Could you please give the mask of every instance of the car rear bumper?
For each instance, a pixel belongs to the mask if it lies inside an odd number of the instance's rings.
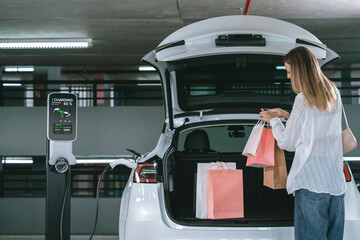
[[[185,229],[174,229],[170,228],[163,224],[155,224],[152,222],[148,223],[145,222],[141,223],[136,223],[135,228],[139,230],[135,231],[129,231],[126,235],[126,240],[144,239],[153,240],[170,240],[174,239],[191,240],[199,240],[203,239],[210,240],[250,240],[248,239],[257,240],[292,240],[294,235],[292,227],[263,228],[256,228],[230,229],[226,228],[220,229],[216,228],[210,229],[207,228],[199,230],[195,229],[191,231],[189,228]],[[145,230],[141,230],[139,229],[147,229]],[[153,226],[150,228],[148,227]]]
[[[133,184],[129,198],[128,213],[126,220],[126,224],[123,228],[125,232],[125,240],[146,239],[153,240],[189,239],[189,240],[212,239],[250,240],[268,240],[277,239],[292,240],[294,235],[293,227],[210,227],[188,226],[178,224],[171,220],[166,213],[163,200],[162,192],[163,184]]]
[[[140,239],[155,240],[159,240],[163,239],[170,240],[175,239],[198,240],[205,239],[210,240],[214,239],[219,240],[250,240],[289,240],[294,239],[294,231],[293,227],[210,227],[188,226],[178,224],[171,220],[165,210],[163,199],[163,185],[158,183],[156,184],[132,184],[129,198],[128,213],[126,217],[126,221],[122,220],[125,225],[119,229],[123,229],[124,233],[120,233],[120,236],[125,236],[125,240],[136,240]],[[352,240],[360,236],[360,220],[345,220],[345,227],[344,240]]]

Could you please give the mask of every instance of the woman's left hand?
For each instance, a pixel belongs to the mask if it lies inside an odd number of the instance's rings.
[[[264,109],[261,109],[260,116],[260,120],[265,122],[269,123],[271,119],[275,117],[275,115],[269,111],[265,111]]]

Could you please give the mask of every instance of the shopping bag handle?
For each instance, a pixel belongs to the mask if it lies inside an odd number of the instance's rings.
[[[217,164],[217,169],[232,170],[232,171],[234,170],[230,168],[226,162],[222,162],[218,161],[216,162]],[[225,164],[226,168],[224,166]]]
[[[265,122],[260,119],[259,119],[255,125],[264,125],[267,123]]]

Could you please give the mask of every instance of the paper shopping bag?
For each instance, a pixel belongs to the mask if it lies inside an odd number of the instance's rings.
[[[244,218],[243,186],[242,170],[221,169],[219,170],[210,170],[209,173],[208,200],[208,218],[213,219],[238,218]]]
[[[258,123],[257,123],[253,128],[251,133],[243,150],[242,155],[247,156],[251,155],[255,155],[257,150],[262,133],[264,127],[264,123],[262,122]]]
[[[272,167],[265,167],[263,171],[264,171],[263,176],[264,176],[263,180],[263,184],[268,187],[274,189],[282,189],[286,188],[287,176],[287,170],[285,156],[284,150],[279,148],[277,143],[275,139],[274,156],[275,165]]]
[[[236,169],[236,163],[234,162],[229,162],[225,164],[224,162],[213,162],[209,163],[198,163],[197,165],[196,188],[196,217],[206,219],[207,217],[208,206],[207,208],[208,201],[208,187],[209,171],[212,169],[218,169],[219,166],[222,166],[224,168]]]
[[[242,170],[222,169],[216,170],[210,170],[209,173],[208,200],[208,218],[213,219],[238,218],[243,218],[244,216],[243,186],[243,174]]]
[[[264,128],[262,131],[262,133],[257,151],[255,156],[251,155],[248,156],[246,166],[256,167],[260,168],[265,167],[274,166],[274,141],[275,141],[272,133],[272,129],[268,129]]]

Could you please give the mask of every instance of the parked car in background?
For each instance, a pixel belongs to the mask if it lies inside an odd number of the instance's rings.
[[[164,39],[155,50],[146,55],[142,60],[158,69],[161,78],[165,111],[165,123],[155,149],[137,159],[137,168],[132,171],[122,196],[119,224],[119,240],[147,239],[152,240],[191,239],[195,240],[208,239],[254,239],[281,239],[288,240],[293,239],[293,211],[294,199],[292,195],[288,195],[285,189],[275,190],[263,186],[263,169],[245,167],[246,159],[241,153],[253,126],[258,121],[260,108],[280,107],[291,111],[294,97],[283,66],[282,57],[291,49],[298,46],[306,46],[315,55],[321,66],[339,58],[335,52],[325,46],[318,38],[299,26],[280,20],[257,16],[226,16],[209,19],[185,26]],[[196,173],[197,163],[216,162],[216,161],[235,162],[237,169],[243,169],[244,195],[244,218],[232,219],[200,219],[195,217]],[[353,240],[360,236],[360,196],[348,165],[345,161],[344,168],[347,178],[345,229],[344,239]],[[291,168],[293,153],[286,153],[287,169]]]

